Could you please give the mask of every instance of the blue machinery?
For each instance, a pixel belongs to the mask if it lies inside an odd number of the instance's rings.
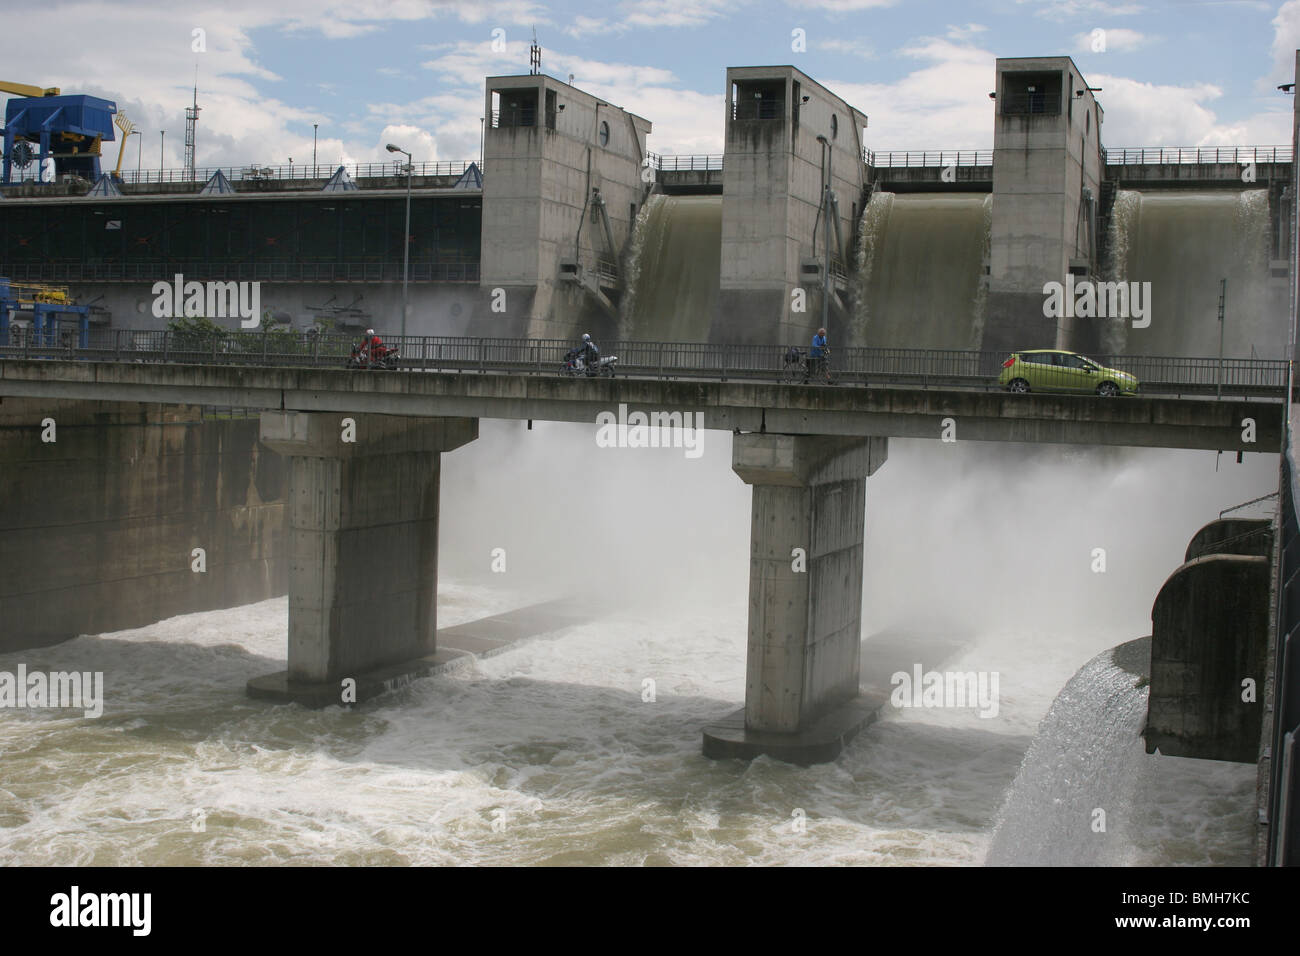
[[[100,174],[101,142],[115,139],[113,120],[117,108],[114,102],[87,95],[45,95],[13,98],[6,103],[3,139],[3,166],[0,172],[0,183],[11,184],[14,167],[18,166],[19,174],[33,160],[42,162],[51,156],[54,161],[54,179],[68,172],[92,181],[97,180]],[[39,154],[32,153],[31,144],[39,144]]]
[[[89,340],[89,306],[81,306],[68,303],[65,290],[42,286],[15,286],[8,279],[0,276],[0,345],[20,345],[21,326],[11,329],[11,321],[21,316],[30,316],[30,332],[25,341],[32,345],[48,347],[73,346],[72,331],[76,331],[76,347],[87,348]]]

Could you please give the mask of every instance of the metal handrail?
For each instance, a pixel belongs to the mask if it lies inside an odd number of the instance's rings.
[[[905,167],[987,166],[993,163],[993,150],[933,150],[911,151],[873,151],[864,149],[864,162],[876,168]]]
[[[29,282],[126,281],[151,283],[178,273],[202,277],[206,281],[367,281],[399,281],[403,278],[402,262],[363,262],[272,260],[253,262],[172,259],[164,262],[44,262],[0,264],[0,273],[18,281]],[[409,265],[409,280],[415,282],[479,282],[479,260],[443,260],[436,262],[413,261]]]
[[[663,155],[648,151],[646,155],[652,168],[662,171],[710,171],[721,170],[723,166],[723,154],[705,154]]]
[[[1288,145],[1273,146],[1197,147],[1164,147],[1106,148],[1106,165],[1162,165],[1167,164],[1288,163],[1293,161],[1293,148]]]
[[[250,164],[239,166],[205,167],[197,168],[192,175],[185,168],[124,170],[119,174],[123,183],[132,184],[192,182],[201,185],[219,171],[232,182],[245,181],[298,180],[329,179],[342,164],[354,179],[406,176],[405,162],[391,161],[378,163],[334,163],[266,165]],[[419,177],[461,175],[476,160],[416,162],[412,164],[412,176]]]
[[[155,362],[324,367],[342,367],[357,336],[297,331],[279,327],[205,334],[155,330],[90,329],[76,333],[75,344],[56,327],[25,335],[16,325],[0,338],[0,357],[70,359],[118,362]],[[992,390],[1000,387],[996,381],[1007,353],[951,349],[870,348],[832,348],[830,361],[837,381],[846,384],[883,384]],[[750,345],[612,340],[602,346],[603,355],[618,355],[620,373],[641,377],[776,381],[782,379],[788,345],[775,344]],[[1288,366],[1286,360],[1224,359],[1144,356],[1096,356],[1098,362],[1136,374],[1144,393],[1213,397],[1220,387],[1224,398],[1275,397],[1285,394]],[[568,340],[494,337],[386,336],[385,345],[400,350],[403,371],[466,371],[531,374],[556,372],[574,342]]]

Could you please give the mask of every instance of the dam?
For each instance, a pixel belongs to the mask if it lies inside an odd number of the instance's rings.
[[[0,274],[17,286],[56,283],[88,311],[81,317],[53,314],[47,329],[163,329],[155,282],[258,282],[262,323],[289,330],[398,333],[405,277],[409,334],[568,338],[587,330],[604,339],[802,345],[825,323],[834,343],[854,346],[989,349],[1055,347],[1113,354],[1200,356],[1217,354],[1218,283],[1227,280],[1224,355],[1277,359],[1285,348],[1292,147],[1108,149],[1103,143],[1104,112],[1070,58],[1000,58],[993,79],[992,151],[878,152],[867,143],[867,114],[792,66],[728,68],[722,155],[662,156],[648,149],[653,122],[546,75],[486,77],[482,160],[330,169],[231,168],[127,173],[106,193],[71,175],[54,184],[17,179],[0,184]],[[1142,331],[1104,318],[1044,320],[1043,284],[1066,278],[1149,283],[1155,291],[1151,324]],[[405,273],[401,235],[409,186],[411,224]],[[14,313],[15,336],[30,326],[29,310]],[[9,337],[7,310],[0,310],[0,336]]]
[[[236,670],[253,697],[334,704],[339,681],[356,680],[357,703],[405,690],[450,664],[438,622],[440,539],[445,480],[492,420],[558,430],[622,405],[703,414],[729,445],[728,464],[750,503],[744,681],[720,708],[680,710],[713,758],[771,756],[803,763],[836,759],[871,716],[864,664],[863,632],[863,596],[870,584],[865,501],[898,442],[941,443],[949,420],[971,443],[1005,443],[1018,463],[1042,445],[1219,451],[1272,468],[1290,446],[1293,147],[1132,161],[1101,146],[1102,108],[1069,58],[1009,58],[997,61],[991,155],[880,155],[866,146],[867,115],[792,66],[728,68],[722,157],[662,157],[649,152],[650,121],[545,75],[487,77],[482,166],[384,173],[247,182],[233,170],[184,183],[123,181],[116,196],[77,194],[77,183],[0,185],[0,271],[18,291],[58,283],[86,314],[17,293],[0,312],[0,378],[10,458],[24,467],[24,484],[5,499],[6,559],[6,601],[71,605],[55,622],[29,610],[12,649],[147,625],[176,613],[287,596],[287,668],[266,644]],[[1004,394],[992,387],[986,359],[1026,348],[1079,350],[1156,369],[1150,393],[1120,402]],[[260,329],[199,338],[156,309],[155,282],[259,282]],[[1045,315],[1044,283],[1066,279],[1149,284],[1157,291],[1149,316]],[[51,513],[80,487],[59,480],[62,454],[122,476],[120,487],[62,533],[34,572],[26,566]],[[777,388],[770,358],[826,324],[852,389]],[[616,382],[554,381],[561,343],[585,330],[619,345],[625,373]],[[409,359],[399,376],[348,376],[326,346],[373,325]],[[78,624],[75,602],[114,585],[122,595],[115,618]],[[1089,685],[1106,685],[1137,713],[1118,658],[1099,663]],[[1280,755],[1292,710],[1247,730]],[[1277,629],[1257,660],[1273,659],[1281,687],[1292,667]],[[146,482],[133,478],[136,461],[171,451],[177,457]],[[1257,837],[1270,860],[1292,853],[1284,827]],[[1260,790],[1281,807],[1290,762]],[[118,550],[158,556],[119,576]],[[48,418],[73,438],[70,447],[39,438]],[[202,535],[187,534],[186,513],[207,515]],[[796,550],[807,551],[808,576],[790,565]],[[402,237],[407,186],[413,225]],[[213,572],[193,570],[197,547]]]

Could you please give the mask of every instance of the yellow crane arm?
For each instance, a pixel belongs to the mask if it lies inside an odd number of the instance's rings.
[[[114,116],[113,122],[123,134],[119,150],[119,154],[116,166],[114,172],[114,177],[120,177],[120,172],[127,141],[134,131],[134,125],[124,112],[120,112]]]
[[[6,92],[27,97],[43,97],[60,95],[60,88],[43,88],[35,86],[0,80],[0,92]]]

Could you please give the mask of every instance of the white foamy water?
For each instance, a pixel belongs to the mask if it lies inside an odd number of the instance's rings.
[[[869,482],[865,633],[923,623],[924,634],[959,638],[963,649],[946,661],[929,656],[936,645],[917,637],[917,662],[928,668],[1000,672],[999,716],[983,720],[975,710],[891,709],[832,763],[803,769],[768,760],[715,762],[702,758],[700,728],[742,705],[744,693],[748,492],[730,472],[729,436],[719,433],[702,462],[631,452],[590,457],[591,488],[621,478],[625,499],[594,502],[610,534],[600,547],[553,546],[551,526],[588,498],[549,497],[567,484],[591,437],[542,428],[526,443],[512,430],[485,423],[481,442],[447,456],[443,502],[479,483],[496,506],[445,514],[442,554],[507,542],[513,569],[540,566],[539,555],[561,554],[567,578],[552,568],[540,593],[534,580],[442,570],[439,624],[447,626],[530,604],[563,579],[578,592],[617,554],[636,597],[578,627],[531,640],[351,710],[275,706],[246,698],[246,680],[284,667],[287,600],[176,618],[145,628],[0,656],[0,669],[103,670],[106,683],[105,715],[97,721],[58,712],[0,710],[0,864],[750,864],[982,864],[994,826],[1044,716],[1073,673],[1104,649],[1144,633],[1151,600],[1208,511],[1251,497],[1272,459],[1215,474],[1212,454],[1153,453],[1146,457],[1015,458],[1014,467],[999,461],[1009,450],[897,441],[886,466]],[[1135,801],[1151,808],[1130,833],[1135,862],[1249,862],[1249,835],[1225,823],[1251,811],[1254,769],[1141,756],[1155,763]],[[1016,549],[1017,534],[1059,515],[1063,496],[1080,515],[1088,535]],[[1086,568],[1094,537],[1111,548],[1111,577],[1098,580]],[[538,493],[503,494],[502,451]],[[641,700],[646,678],[656,681],[656,701]],[[1090,601],[1109,610],[1088,618]]]

